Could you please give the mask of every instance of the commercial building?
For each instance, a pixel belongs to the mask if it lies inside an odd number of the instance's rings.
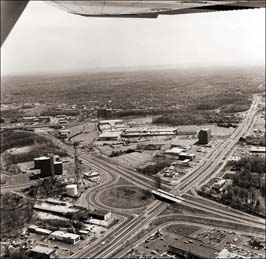
[[[177,135],[187,135],[196,136],[198,130],[198,126],[196,125],[185,125],[183,126],[179,126],[177,130]]]
[[[122,132],[122,137],[127,138],[142,137],[146,137],[165,136],[171,136],[176,135],[177,131],[177,128],[166,127],[164,128],[133,128],[125,129],[123,133]]]
[[[100,178],[100,174],[97,172],[86,172],[88,173],[84,173],[83,176],[84,178],[90,181],[97,182],[98,182]]]
[[[202,259],[209,258],[207,259],[217,258],[218,254],[221,251],[214,248],[205,245],[200,241],[196,239],[188,237],[181,237],[181,238],[171,245],[169,245],[169,248],[170,252],[178,256],[178,258],[198,259]]]
[[[70,215],[74,214],[78,212],[78,209],[66,206],[60,205],[54,205],[46,203],[41,203],[39,204],[35,204],[34,207],[35,210],[41,210],[39,211],[49,212],[57,215],[64,216]]]
[[[185,153],[187,152],[181,152],[179,155],[179,159],[181,160],[185,160],[189,159],[191,161],[195,159],[195,154]]]
[[[266,152],[266,147],[261,146],[255,147],[257,146],[252,146],[250,150],[250,153],[252,153],[265,154]]]
[[[36,233],[42,235],[49,235],[53,232],[47,229],[41,228],[37,226],[33,225],[32,225],[28,227],[28,231],[34,233]]]
[[[97,118],[103,118],[107,119],[112,117],[112,109],[110,108],[101,108],[97,110]]]
[[[218,190],[224,186],[226,182],[226,180],[225,179],[222,179],[218,180],[218,182],[214,183],[212,187],[214,188],[212,189]]]
[[[43,246],[37,245],[30,250],[29,255],[31,257],[41,259],[50,259],[57,258],[57,251],[55,249]]]
[[[62,129],[64,130],[60,130],[58,133],[58,137],[62,139],[64,139],[68,138],[70,134],[70,130],[66,129]]]
[[[113,127],[116,125],[123,124],[123,120],[119,119],[115,119],[117,120],[101,120],[99,123],[99,125],[100,127],[104,125],[109,125]]]
[[[108,220],[111,216],[111,212],[103,210],[96,210],[92,211],[89,211],[88,213],[88,217],[95,219],[102,220]]]
[[[77,244],[80,240],[80,235],[75,234],[62,231],[54,231],[50,236],[51,239],[53,239],[67,243],[72,244]]]
[[[199,144],[204,145],[209,144],[209,143],[211,140],[211,130],[208,128],[204,128],[206,129],[201,129],[198,134],[198,142]]]
[[[34,169],[39,169],[40,171],[40,177],[48,177],[54,175],[61,175],[63,172],[63,166],[62,161],[60,161],[58,156],[50,156],[52,157],[45,156],[41,156],[43,157],[35,158],[34,161]]]
[[[106,131],[104,132],[98,136],[97,141],[118,141],[120,138],[122,132],[120,131]]]
[[[181,153],[185,150],[178,147],[174,147],[174,148],[169,149],[171,150],[166,150],[165,154],[166,153],[168,155],[177,156],[178,157],[180,153]]]

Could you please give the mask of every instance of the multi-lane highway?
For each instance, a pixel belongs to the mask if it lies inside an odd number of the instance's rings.
[[[251,124],[256,111],[257,100],[255,99],[245,118],[229,139],[222,144],[211,156],[211,157],[196,170],[181,181],[180,185],[171,192],[175,194],[178,190],[182,194],[186,193],[191,188],[208,177],[210,177],[214,170],[217,166],[245,132]],[[98,251],[96,254],[92,251],[88,251],[87,256],[108,257],[114,254],[115,250],[119,250],[125,241],[131,238],[139,232],[141,228],[146,227],[153,218],[161,213],[165,209],[165,205],[159,202],[154,202],[149,209],[137,218],[132,220],[132,224],[125,226],[117,237],[113,239],[112,243],[104,247],[102,251]],[[208,212],[217,213],[217,215],[230,218],[233,221],[237,220],[245,224],[249,224],[264,229],[265,227],[265,221],[256,217],[248,215],[239,215],[235,212],[229,211],[225,209],[216,209],[212,207],[185,200],[184,204],[188,205],[189,202],[191,206],[198,207]],[[86,256],[85,252],[84,256]]]
[[[210,155],[207,160],[202,161],[196,168],[182,178],[179,185],[172,189],[169,195],[174,195],[178,198],[188,192],[191,188],[198,187],[207,179],[212,177],[215,170],[234,146],[242,135],[247,131],[252,123],[254,116],[256,112],[257,98],[255,98],[244,120],[234,132],[228,140],[218,146],[214,152]],[[112,233],[112,241],[100,247],[96,245],[92,247],[90,246],[86,247],[73,256],[73,258],[99,257],[102,258],[110,257],[122,248],[126,241],[132,238],[144,228],[157,216],[166,208],[165,204],[159,201],[155,201],[139,215],[131,220],[120,226],[119,229]],[[114,176],[121,175],[130,182],[144,189],[153,190],[155,187],[155,180],[144,175],[139,174],[133,170],[124,168],[115,164],[107,158],[103,158],[97,155],[80,152],[80,157],[83,161],[96,169],[114,175],[109,179],[114,182],[117,178]],[[260,218],[243,213],[236,213],[238,212],[225,207],[221,208],[217,208],[213,206],[190,200],[183,196],[182,201],[183,204],[206,212],[216,216],[226,219],[231,222],[242,224],[247,224],[261,229],[265,229],[265,221]],[[65,150],[72,156],[74,152],[73,148],[63,143],[51,135],[45,135]],[[97,203],[97,199],[92,198],[87,199],[96,206],[101,207],[103,206]],[[170,188],[165,183],[162,188]],[[105,187],[113,183],[105,183]]]

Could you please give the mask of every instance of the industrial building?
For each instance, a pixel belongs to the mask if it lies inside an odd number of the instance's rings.
[[[53,239],[67,243],[76,245],[80,240],[80,235],[75,234],[62,231],[54,231],[50,236],[51,239]]]
[[[209,143],[211,140],[211,130],[208,128],[204,128],[206,129],[201,129],[198,134],[198,142],[200,145],[204,145],[209,144]]]
[[[45,156],[41,156],[43,157],[35,158],[34,161],[34,169],[39,169],[40,171],[40,177],[48,177],[54,175],[62,175],[63,171],[63,166],[62,161],[58,160],[60,159],[59,156],[50,156],[52,157]]]
[[[30,250],[29,255],[31,257],[41,259],[50,259],[57,258],[57,251],[55,249],[43,246],[37,245]]]

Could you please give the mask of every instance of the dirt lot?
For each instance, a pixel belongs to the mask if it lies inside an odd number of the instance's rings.
[[[97,126],[93,123],[85,123],[87,124],[76,126],[68,129],[71,131],[70,136],[72,136],[82,131],[82,134],[78,135],[71,139],[73,143],[75,141],[80,141],[85,145],[91,144],[97,137],[98,135],[96,127]]]
[[[141,153],[139,152],[133,152],[128,154],[120,155],[122,156],[111,158],[114,160],[123,165],[127,167],[135,168],[144,166],[146,163],[152,161],[153,157],[155,152],[149,151],[145,151]]]
[[[195,226],[189,225],[172,225],[165,228],[166,233],[167,232],[174,233],[172,234],[185,235],[190,235],[200,229],[200,228]]]

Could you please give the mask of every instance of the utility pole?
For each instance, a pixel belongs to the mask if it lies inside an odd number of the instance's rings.
[[[53,154],[49,154],[50,160],[50,169],[52,178],[54,178],[55,174],[54,159]]]
[[[79,192],[80,190],[80,171],[81,171],[79,158],[78,153],[78,148],[79,144],[78,142],[74,142],[73,144],[74,148],[74,152],[75,168],[75,172],[76,182],[78,190]]]

